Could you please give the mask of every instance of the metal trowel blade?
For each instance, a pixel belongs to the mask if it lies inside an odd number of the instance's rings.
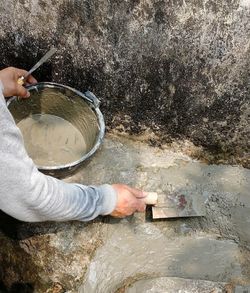
[[[172,194],[162,194],[158,195],[158,203],[152,207],[152,213],[153,219],[168,218],[191,217],[200,217],[205,216],[205,204],[201,196],[197,194],[178,194],[174,193]]]

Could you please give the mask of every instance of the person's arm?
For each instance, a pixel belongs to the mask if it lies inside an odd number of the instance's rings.
[[[90,220],[100,215],[110,214],[115,209],[116,201],[116,194],[114,189],[109,185],[105,185],[98,187],[88,187],[76,184],[68,184],[49,176],[46,176],[37,170],[33,162],[28,156],[24,148],[22,136],[6,106],[4,98],[1,93],[0,102],[0,208],[8,214],[18,219],[25,221],[43,221]]]
[[[9,94],[2,88],[0,91],[0,209],[12,216],[23,221],[56,221],[77,220],[88,221],[100,215],[111,214],[118,217],[129,215],[136,211],[143,211],[145,208],[145,204],[137,198],[146,196],[142,192],[124,185],[110,185],[106,184],[98,187],[92,186],[86,186],[78,184],[69,184],[49,176],[47,176],[38,171],[32,160],[28,156],[24,147],[22,136],[7,108],[2,92]],[[0,70],[0,80],[3,80]],[[23,92],[26,96],[28,94]]]

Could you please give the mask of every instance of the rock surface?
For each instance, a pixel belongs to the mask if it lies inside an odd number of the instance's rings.
[[[91,89],[101,100],[108,127],[137,134],[149,129],[158,136],[148,136],[149,142],[156,145],[167,141],[171,142],[187,140],[204,149],[195,156],[204,157],[211,162],[220,161],[242,164],[249,167],[249,114],[249,83],[250,77],[249,68],[250,6],[248,0],[216,1],[195,0],[187,1],[148,0],[144,1],[128,1],[72,0],[68,1],[42,0],[10,0],[0,2],[0,32],[1,66],[14,65],[20,67],[30,68],[52,44],[59,48],[56,56],[34,74],[41,80],[53,81],[73,86],[80,90]]]
[[[143,281],[139,281],[134,284],[126,290],[126,293],[137,293],[141,292],[146,293],[167,293],[165,292],[172,293],[201,293],[199,292],[208,293],[224,293],[227,288],[226,283],[216,283],[208,281],[196,280],[185,279],[177,278],[156,278],[149,280]],[[227,293],[233,293],[233,291],[228,289]]]
[[[241,278],[241,266],[239,262],[240,256],[237,244],[229,241],[224,241],[213,239],[214,235],[204,235],[197,233],[188,236],[170,237],[160,229],[150,224],[140,223],[133,224],[124,220],[122,223],[114,225],[107,230],[108,240],[96,254],[89,267],[84,284],[79,291],[80,293],[89,292],[94,292],[98,293],[107,292],[114,292],[121,286],[129,282],[133,279],[145,279],[155,276],[178,276],[183,278],[198,279],[203,279],[221,282],[229,282],[234,279]]]
[[[6,287],[21,288],[21,292],[33,292],[32,287],[39,293],[77,292],[102,293],[121,292],[137,281],[163,277],[171,277],[209,281],[216,283],[226,282],[232,286],[250,285],[250,254],[249,250],[250,236],[249,216],[250,202],[249,196],[250,184],[250,171],[241,167],[208,165],[191,160],[187,155],[167,149],[150,147],[143,143],[114,135],[107,137],[101,149],[90,162],[74,175],[65,180],[69,182],[80,182],[84,184],[100,184],[106,182],[123,182],[146,190],[168,192],[198,191],[205,203],[206,213],[205,218],[197,218],[155,221],[151,220],[150,209],[146,214],[138,214],[123,220],[104,218],[88,223],[52,223],[30,224],[17,222],[6,217],[1,218],[0,251],[0,278]]]

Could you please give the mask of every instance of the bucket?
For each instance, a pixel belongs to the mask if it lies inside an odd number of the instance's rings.
[[[105,129],[105,125],[102,113],[99,108],[99,101],[94,94],[89,91],[83,93],[77,90],[67,86],[59,84],[47,82],[44,82],[26,87],[30,93],[30,98],[26,99],[15,97],[11,98],[7,103],[8,107],[23,135],[25,147],[29,155],[33,160],[39,170],[47,174],[58,177],[62,175],[67,175],[72,172],[95,153],[103,141]]]

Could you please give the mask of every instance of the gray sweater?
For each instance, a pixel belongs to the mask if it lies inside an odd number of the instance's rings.
[[[110,214],[115,208],[117,197],[116,193],[112,186],[107,184],[98,187],[92,186],[86,186],[78,184],[69,184],[49,176],[47,176],[38,171],[32,160],[28,155],[24,147],[22,135],[15,123],[7,107],[2,92],[2,87],[0,84],[0,209],[6,213],[20,220],[33,222],[42,221],[59,221],[76,220],[87,221],[93,219],[99,215],[103,215]]]

